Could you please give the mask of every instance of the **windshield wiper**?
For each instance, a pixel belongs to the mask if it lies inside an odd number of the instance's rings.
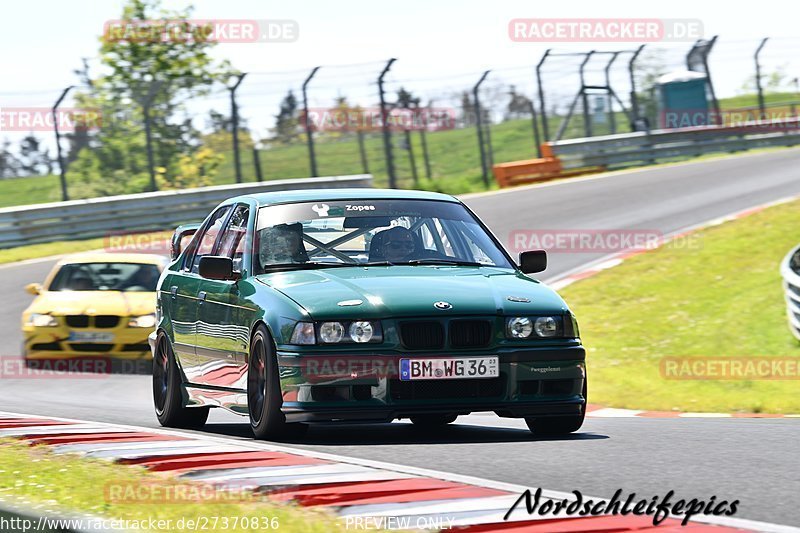
[[[418,265],[448,265],[459,266],[489,266],[478,262],[459,260],[442,259],[432,258],[425,258],[421,259],[413,259],[401,264]]]
[[[381,260],[383,261],[375,261],[371,262],[359,263],[357,266],[395,266],[397,263]]]
[[[316,261],[307,261],[309,262],[287,263],[282,263],[263,265],[261,270],[264,272],[271,270],[288,269],[308,269],[331,268],[347,267],[360,266],[356,263],[335,263]]]

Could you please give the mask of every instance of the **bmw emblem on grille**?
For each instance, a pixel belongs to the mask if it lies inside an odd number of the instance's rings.
[[[442,310],[447,310],[452,308],[452,306],[450,303],[443,301],[438,301],[433,304],[435,308]]]

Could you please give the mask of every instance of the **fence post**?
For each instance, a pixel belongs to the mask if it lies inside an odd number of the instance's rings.
[[[73,86],[69,86],[65,88],[60,96],[57,100],[52,109],[53,121],[57,152],[57,158],[59,166],[60,176],[60,181],[62,201],[66,201],[69,200],[66,178],[66,165],[62,154],[62,150],[60,140],[60,133],[58,127],[59,122],[57,114],[59,106]]]
[[[610,131],[611,135],[616,133],[616,121],[613,110],[613,102],[611,89],[610,70],[620,52],[619,51],[615,51],[606,66],[604,72],[606,85],[609,89],[607,95],[607,103],[608,109],[607,111]]]
[[[490,69],[484,72],[479,80],[473,88],[474,106],[475,106],[477,130],[479,146],[479,151],[481,159],[482,177],[485,187],[489,188],[487,156],[484,146],[484,140],[482,128],[482,114],[479,97],[479,89],[481,84],[483,83],[490,72]]]
[[[311,177],[318,177],[318,171],[314,148],[313,131],[309,118],[308,108],[307,89],[308,85],[316,73],[320,68],[320,66],[315,66],[312,70],[302,85],[302,92],[304,112],[305,129],[307,138],[307,143],[308,147],[311,172]]]
[[[423,153],[424,164],[426,176],[427,179],[432,179],[432,176],[428,151],[425,128],[420,129],[420,133],[421,145]]]
[[[533,102],[531,99],[530,104],[530,110],[532,119],[533,133],[533,138],[537,153],[537,157],[542,158],[541,142],[539,128],[537,118],[537,113]]]
[[[369,174],[368,158],[366,152],[364,136],[364,132],[359,129],[357,132],[357,137],[358,143],[363,172],[365,174]]]
[[[413,150],[412,141],[410,130],[404,130],[404,135],[409,155],[409,161],[412,173],[412,179],[416,187],[418,184],[418,174]]]
[[[536,67],[536,71],[538,91],[543,134],[545,142],[550,140],[549,133],[548,120],[546,110],[542,80],[541,75],[541,69],[550,53],[552,49],[547,49],[540,60]]]
[[[252,150],[257,181],[259,182],[263,181],[262,169],[260,162],[260,156],[258,147],[254,145]]]
[[[152,135],[151,126],[150,107],[157,91],[162,82],[153,80],[151,83],[145,100],[142,105],[145,125],[146,143],[146,148],[151,190],[154,191],[158,190],[155,174],[155,167],[152,143]]]
[[[762,39],[754,54],[755,66],[755,78],[758,95],[759,116],[762,121],[766,118],[765,108],[765,104],[762,85],[761,84],[761,72],[759,59],[759,55],[766,43],[769,37]]]
[[[592,137],[592,132],[591,119],[589,115],[588,102],[588,96],[586,91],[585,74],[584,68],[596,51],[592,50],[587,53],[585,58],[581,64],[579,74],[580,72],[581,89],[584,125],[584,129],[586,137]]]
[[[636,60],[644,48],[645,44],[641,44],[636,50],[629,61],[628,66],[631,88],[631,92],[630,97],[632,113],[633,118],[633,122],[630,126],[631,131],[637,131],[636,127],[639,117],[639,113],[638,98],[634,70],[634,65]]]
[[[237,80],[233,86],[229,88],[230,93],[232,132],[233,150],[234,154],[235,170],[236,183],[242,183],[242,178],[241,165],[239,149],[238,128],[239,120],[238,111],[238,107],[235,96],[236,91],[242,82],[247,73],[243,73],[235,76]]]
[[[384,78],[397,58],[390,58],[383,70],[378,77],[378,84],[379,92],[382,127],[383,141],[386,160],[386,166],[389,188],[397,188],[392,149],[391,140],[387,110],[387,103],[385,99]]]

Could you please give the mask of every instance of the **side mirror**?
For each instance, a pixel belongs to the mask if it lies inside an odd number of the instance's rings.
[[[519,253],[519,263],[520,269],[524,274],[543,272],[547,267],[547,255],[545,250],[532,250]]]
[[[192,237],[197,231],[199,227],[198,223],[189,225],[183,225],[178,227],[175,231],[171,239],[170,246],[170,259],[174,261],[180,254]]]
[[[24,288],[26,292],[32,295],[38,295],[42,292],[43,286],[39,283],[30,283],[24,286]]]
[[[242,275],[238,272],[234,271],[233,265],[233,261],[230,257],[222,256],[204,256],[200,258],[198,270],[201,277],[214,280],[233,281],[238,280]]]

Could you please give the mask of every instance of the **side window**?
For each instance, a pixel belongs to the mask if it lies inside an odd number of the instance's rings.
[[[221,229],[226,216],[232,207],[225,206],[214,213],[202,235],[199,236],[192,261],[191,270],[194,274],[198,272],[199,264],[201,257],[213,254],[214,244]]]
[[[245,247],[246,235],[249,213],[249,208],[245,205],[238,205],[232,214],[221,238],[221,242],[218,254],[223,256],[232,257],[234,265],[234,270],[241,271]]]

